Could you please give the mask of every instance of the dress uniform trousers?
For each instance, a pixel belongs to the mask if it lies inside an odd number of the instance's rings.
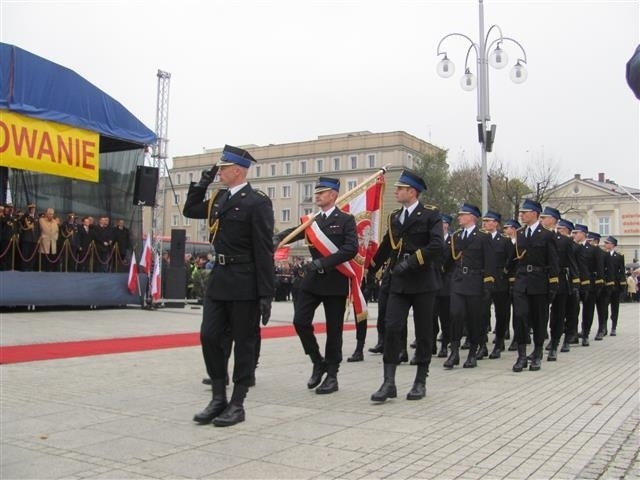
[[[524,345],[527,341],[529,328],[533,328],[534,340],[534,347],[540,347],[543,345],[545,336],[549,311],[548,294],[532,295],[522,292],[514,291],[513,295],[514,307],[514,324],[516,339],[519,345]]]

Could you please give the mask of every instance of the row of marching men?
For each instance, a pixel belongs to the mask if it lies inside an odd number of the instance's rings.
[[[452,216],[441,214],[444,248],[440,262],[441,284],[434,303],[432,353],[446,359],[443,365],[448,370],[460,364],[461,349],[469,350],[463,368],[475,368],[478,360],[500,358],[510,334],[509,323],[513,311],[514,338],[508,350],[517,350],[518,354],[512,371],[519,372],[528,367],[532,371],[540,370],[544,340],[549,337],[547,361],[556,361],[559,352],[568,352],[572,343],[588,346],[596,310],[599,320],[594,340],[602,340],[608,333],[607,321],[611,312],[611,335],[615,337],[621,292],[626,288],[624,257],[616,251],[617,238],[608,236],[600,249],[600,235],[589,231],[587,227],[561,218],[560,212],[551,206],[544,208],[536,201],[526,199],[519,211],[521,223],[513,219],[503,222],[500,212],[487,211],[483,217],[477,206],[464,203],[456,216],[461,229],[449,234]],[[378,323],[378,343],[368,351],[383,354],[386,304],[390,274],[386,271],[382,276]],[[495,316],[495,336],[492,352],[488,348],[488,333],[490,329],[491,305]],[[578,333],[579,314],[582,309],[582,332]],[[437,348],[436,336],[440,329],[441,348]],[[407,353],[401,352],[399,361],[407,361]],[[527,356],[527,345],[532,344],[534,350]],[[406,346],[406,332],[401,342]],[[482,228],[477,224],[481,218]]]

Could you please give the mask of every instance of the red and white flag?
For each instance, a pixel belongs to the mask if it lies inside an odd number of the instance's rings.
[[[152,301],[158,301],[161,297],[161,261],[160,256],[156,253],[153,274],[152,278],[151,291]]]
[[[365,298],[361,290],[363,276],[378,248],[381,225],[381,208],[384,189],[384,176],[382,172],[371,185],[359,195],[342,207],[343,211],[350,213],[355,217],[357,228],[359,245],[358,254],[352,259],[337,266],[337,270],[350,279],[350,298],[354,308],[356,321],[365,321],[368,315]],[[307,228],[306,233],[309,240],[323,256],[327,256],[336,251],[337,247],[323,234],[315,221]],[[302,218],[303,223],[310,216]]]
[[[138,268],[135,255],[135,252],[133,252],[130,261],[130,267],[128,279],[128,289],[132,295],[138,293]]]
[[[151,244],[151,235],[147,234],[140,262],[140,266],[143,267],[145,273],[148,275],[150,274],[152,266],[152,262],[153,250]]]

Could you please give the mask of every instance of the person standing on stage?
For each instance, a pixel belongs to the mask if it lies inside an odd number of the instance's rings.
[[[616,332],[619,310],[620,297],[626,289],[627,283],[625,273],[625,261],[624,256],[615,250],[618,242],[616,238],[612,236],[608,236],[604,241],[604,245],[606,252],[605,263],[606,267],[609,272],[610,282],[609,280],[610,296],[609,301],[612,326],[610,336],[616,336]]]
[[[446,369],[450,369],[459,363],[459,349],[463,326],[466,325],[469,342],[468,358],[463,365],[464,368],[475,368],[477,364],[477,350],[485,332],[484,318],[486,307],[491,298],[491,293],[495,282],[496,256],[490,244],[491,236],[478,228],[476,223],[481,214],[479,207],[466,203],[460,207],[458,214],[458,222],[461,228],[454,233],[451,245],[453,259],[456,263],[451,282],[451,353],[443,365]]]
[[[543,227],[540,223],[539,215],[543,211],[539,202],[527,198],[520,209],[520,215],[523,226],[517,233],[515,248],[515,256],[517,260],[513,290],[514,316],[516,330],[515,334],[518,342],[518,358],[513,367],[513,372],[520,372],[527,366],[526,343],[529,327],[533,329],[534,349],[529,370],[534,371],[540,370],[549,311],[549,304],[553,301],[558,290],[559,272],[558,254],[554,234]]]
[[[483,324],[490,327],[491,303],[494,307],[495,317],[495,345],[488,358],[493,359],[500,358],[502,352],[505,348],[505,335],[509,327],[509,323],[511,303],[509,295],[509,288],[508,271],[514,256],[514,247],[509,237],[502,234],[500,230],[501,214],[494,211],[487,211],[482,220],[483,229],[490,237],[490,244],[495,255],[495,280],[490,299],[486,305],[484,313],[486,320]],[[486,336],[483,332],[484,342],[486,351]],[[480,352],[477,359],[481,358]]]
[[[382,386],[370,397],[373,402],[383,402],[387,399],[397,397],[395,374],[401,348],[402,328],[406,323],[409,311],[412,307],[415,327],[416,343],[415,359],[417,367],[416,376],[412,387],[407,396],[407,400],[418,400],[426,396],[426,378],[432,354],[433,328],[433,312],[435,296],[442,283],[438,271],[443,245],[443,235],[441,217],[436,207],[419,203],[418,197],[427,187],[420,174],[404,169],[396,183],[395,198],[403,207],[392,212],[388,218],[388,228],[371,265],[381,265],[389,259],[390,278],[389,293],[385,318],[385,332],[383,357],[384,380]]]
[[[577,298],[579,294],[580,276],[576,260],[573,241],[567,236],[558,233],[558,222],[561,218],[560,212],[555,208],[546,206],[540,217],[542,225],[554,234],[558,253],[559,269],[559,280],[557,293],[551,304],[550,313],[550,328],[551,336],[547,361],[556,361],[559,342],[561,337],[567,328],[567,312],[571,313],[570,297]]]
[[[260,317],[264,326],[269,321],[274,290],[274,268],[272,239],[274,222],[272,203],[264,193],[253,189],[246,179],[248,170],[255,160],[245,149],[225,145],[220,162],[209,171],[204,171],[199,182],[190,185],[183,211],[185,217],[208,219],[212,245],[215,251],[215,266],[210,272],[203,302],[203,318],[200,335],[204,360],[208,375],[212,382],[212,400],[203,411],[194,416],[194,421],[200,424],[212,423],[219,428],[229,426],[245,421],[244,400],[254,377],[257,339]],[[229,349],[228,332],[230,332],[234,345],[233,393],[228,403],[225,382]],[[214,190],[209,199],[205,199],[207,188],[214,181],[216,170],[225,189]]]
[[[338,390],[337,375],[342,358],[343,325],[347,299],[350,289],[348,277],[335,268],[354,258],[358,252],[358,238],[355,218],[336,206],[340,185],[338,178],[320,177],[315,187],[315,203],[321,210],[311,225],[290,240],[292,242],[306,237],[309,244],[309,250],[313,260],[304,266],[305,272],[294,305],[294,325],[305,352],[310,358],[313,364],[312,373],[307,383],[309,389],[316,388],[316,394],[329,394]],[[324,308],[327,333],[324,358],[322,355],[316,338],[314,334],[313,319],[315,311],[321,303]],[[276,238],[279,242],[290,234],[295,228],[291,228],[278,234]],[[325,255],[320,252],[325,249],[332,253]]]

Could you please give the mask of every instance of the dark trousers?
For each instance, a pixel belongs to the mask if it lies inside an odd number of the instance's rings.
[[[617,323],[619,310],[621,291],[614,287],[611,293],[610,298],[610,316],[612,323],[612,329],[615,329],[617,327]]]
[[[511,300],[507,291],[491,292],[491,300],[487,303],[485,313],[486,320],[484,324],[490,326],[491,306],[493,303],[495,318],[496,318],[495,325],[496,338],[503,340],[509,325],[509,321],[511,305]]]
[[[563,292],[558,292],[551,305],[550,312],[550,322],[551,340],[555,346],[559,343],[560,338],[566,329],[565,322],[566,322],[569,300],[570,294]]]
[[[608,307],[610,295],[610,291],[607,287],[603,287],[600,292],[600,293],[596,298],[596,308],[598,319],[598,332],[603,332],[607,329],[608,311]]]
[[[582,329],[583,335],[588,337],[590,333],[592,325],[596,302],[596,295],[594,290],[589,290],[587,296],[583,302],[582,311]]]
[[[39,270],[40,267],[39,262],[39,255],[36,251],[37,243],[33,242],[27,242],[25,241],[20,243],[20,262],[22,271],[34,271],[34,263],[35,265],[35,269]]]
[[[527,341],[529,328],[533,328],[534,342],[534,347],[542,347],[544,342],[549,312],[549,307],[547,299],[547,294],[537,295],[529,295],[523,292],[514,292],[514,317],[515,337],[519,345],[525,345]]]
[[[459,342],[463,334],[463,327],[466,326],[468,339],[471,344],[477,345],[481,342],[485,324],[484,313],[486,307],[482,295],[472,295],[468,296],[457,293],[452,293],[450,299],[451,339],[451,341]]]
[[[429,366],[431,358],[431,350],[433,338],[433,330],[432,318],[435,299],[435,293],[402,294],[391,292],[389,295],[385,320],[385,329],[383,362],[389,364],[397,364],[401,350],[406,348],[406,341],[402,345],[402,329],[406,327],[409,310],[413,307],[413,313],[416,342],[415,359],[417,364]]]
[[[338,366],[342,360],[342,340],[344,316],[346,304],[346,296],[319,296],[304,290],[300,290],[294,304],[294,326],[302,344],[305,354],[309,355],[313,363],[321,362],[322,358],[317,340],[314,334],[313,319],[316,308],[321,304],[323,305],[326,319],[326,339],[324,360],[329,365]]]
[[[566,313],[565,336],[570,339],[577,334],[578,330],[578,320],[580,309],[580,303],[578,295],[568,295],[566,307]]]
[[[451,341],[450,303],[450,296],[436,296],[433,315],[434,323],[433,342],[435,343],[438,332],[438,321],[439,319],[442,335],[442,344],[445,348]]]
[[[386,271],[383,276],[378,294],[378,305],[377,330],[379,338],[383,339],[385,332],[385,317],[387,308],[387,304],[389,295],[390,279],[390,275]]]
[[[254,375],[256,360],[255,348],[258,329],[259,313],[257,301],[215,301],[205,297],[203,301],[203,320],[200,333],[203,355],[208,375],[212,379],[224,380],[227,374],[227,366],[230,348],[229,335],[233,343],[234,359],[233,382],[240,385],[249,386],[251,380]]]

